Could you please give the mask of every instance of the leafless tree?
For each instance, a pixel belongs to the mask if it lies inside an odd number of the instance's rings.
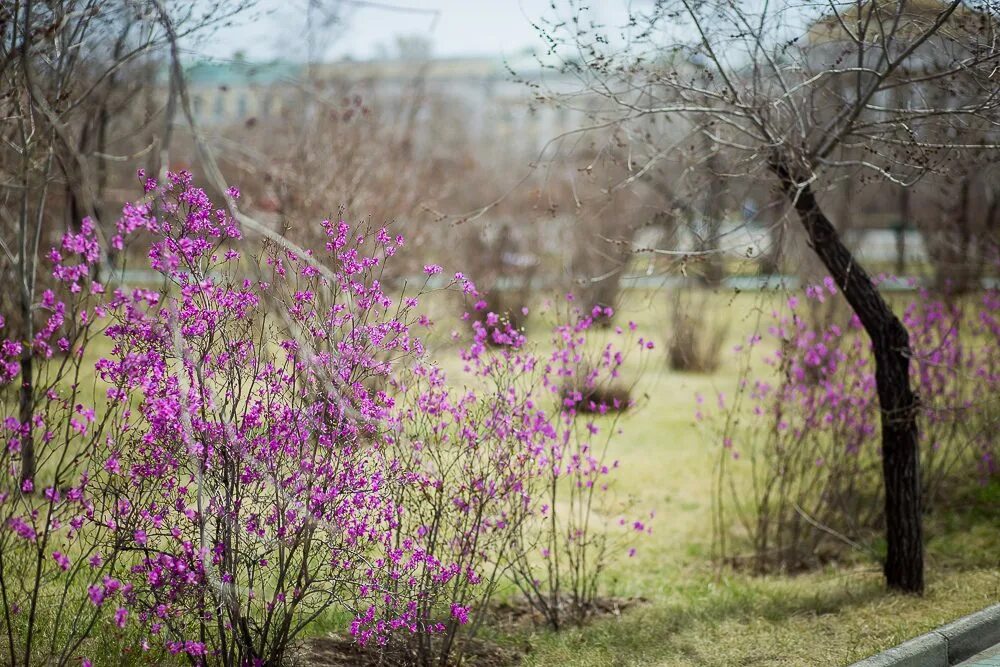
[[[3,292],[0,304],[13,334],[25,343],[21,359],[20,413],[25,420],[33,413],[35,356],[33,345],[36,295],[46,279],[39,267],[39,254],[65,230],[74,228],[85,215],[91,217],[103,232],[112,221],[105,199],[113,183],[113,172],[134,174],[135,163],[151,152],[158,155],[170,138],[154,87],[167,41],[162,22],[163,11],[170,13],[182,36],[208,30],[246,6],[243,2],[207,9],[192,0],[163,4],[125,0],[16,0],[0,5],[0,198],[0,274],[14,289]],[[22,479],[31,479],[35,473],[35,444],[29,430],[22,437]],[[142,108],[140,100],[153,100],[153,108]]]
[[[842,240],[823,193],[846,174],[910,187],[929,174],[947,174],[970,153],[993,153],[998,149],[1000,38],[997,3],[930,0],[829,0],[812,3],[723,0],[657,0],[645,11],[633,11],[620,26],[602,26],[575,2],[569,2],[570,20],[550,24],[549,37],[565,71],[575,73],[589,94],[605,101],[594,124],[637,126],[651,117],[674,118],[679,129],[697,132],[733,153],[733,177],[756,178],[773,185],[800,222],[811,248],[840,288],[872,341],[881,411],[887,554],[884,571],[889,587],[920,593],[924,585],[917,428],[917,400],[909,381],[910,348],[908,332],[868,274]],[[670,145],[647,152],[656,160]]]

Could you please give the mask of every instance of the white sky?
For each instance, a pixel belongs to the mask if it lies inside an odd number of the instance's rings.
[[[420,36],[432,40],[432,54],[436,56],[510,56],[529,48],[544,49],[544,45],[531,25],[531,21],[552,13],[549,0],[378,0],[364,1],[312,0],[313,8],[311,25],[318,26],[315,32],[323,60],[335,59],[348,55],[356,59],[376,58],[396,54],[396,38],[400,36]],[[237,18],[235,26],[221,29],[212,39],[187,45],[187,50],[213,57],[227,58],[242,50],[250,60],[267,60],[275,58],[302,59],[307,56],[306,29],[308,0],[258,0],[257,7]],[[323,15],[340,6],[342,21],[324,25]],[[594,3],[623,7],[619,0]],[[382,5],[419,11],[392,10]]]

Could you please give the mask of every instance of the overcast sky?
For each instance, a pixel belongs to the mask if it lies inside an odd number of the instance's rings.
[[[396,54],[397,37],[419,36],[431,40],[433,56],[510,56],[531,47],[545,49],[530,21],[552,14],[549,0],[382,0],[363,1],[313,0],[313,11],[308,13],[309,0],[258,0],[256,8],[240,17],[237,26],[221,29],[214,39],[187,45],[188,50],[212,57],[227,58],[242,50],[252,60],[266,60],[275,58],[304,59],[307,54],[306,23],[316,27],[316,46],[325,60],[348,56],[359,59],[377,58]],[[338,20],[329,21],[329,15],[339,13]],[[609,4],[622,6],[617,0]]]

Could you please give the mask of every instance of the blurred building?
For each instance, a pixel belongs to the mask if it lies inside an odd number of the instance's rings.
[[[191,65],[186,70],[193,112],[199,124],[208,128],[248,122],[262,122],[277,118],[290,109],[303,110],[298,107],[311,97],[359,96],[367,105],[378,104],[382,111],[391,108],[396,101],[415,95],[447,104],[451,112],[462,116],[464,130],[478,140],[497,141],[508,148],[538,153],[552,137],[582,126],[585,114],[542,102],[532,91],[540,87],[558,89],[569,85],[565,77],[542,67],[530,56],[515,61],[507,61],[490,58],[455,58],[412,61],[397,59],[306,64],[286,62],[252,62],[240,59],[227,62],[202,62]],[[433,104],[420,106],[419,114],[433,113]]]

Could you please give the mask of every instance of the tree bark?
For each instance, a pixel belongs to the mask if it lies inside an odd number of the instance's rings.
[[[883,574],[889,587],[912,593],[922,593],[924,588],[922,527],[917,415],[919,402],[910,385],[909,370],[910,351],[908,331],[886,302],[869,276],[841,240],[836,229],[820,207],[810,184],[780,158],[774,158],[770,165],[780,182],[784,194],[794,207],[807,234],[809,243],[843,293],[871,340],[876,367],[876,385],[881,412],[883,477],[885,489],[885,510],[887,553]]]
[[[720,237],[724,212],[722,201],[725,184],[720,174],[718,151],[713,147],[710,139],[706,136],[707,150],[711,152],[706,168],[710,180],[705,195],[703,214],[705,221],[704,238],[700,250],[711,252],[706,258],[704,273],[705,282],[711,286],[717,286],[722,283],[725,276],[724,258],[720,246]]]
[[[911,226],[911,194],[909,188],[904,187],[900,189],[900,217],[896,229],[896,274],[899,278],[905,275],[906,267],[906,232]]]

